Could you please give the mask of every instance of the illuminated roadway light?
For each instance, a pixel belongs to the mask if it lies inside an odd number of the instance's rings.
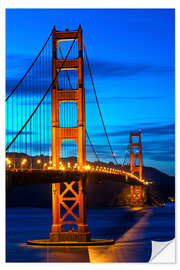
[[[77,164],[74,164],[74,167],[72,168],[76,169],[77,168]]]
[[[6,162],[8,163],[9,162],[9,158],[6,158]]]
[[[86,170],[90,170],[91,168],[90,164],[89,166],[88,164],[86,167]]]
[[[40,158],[39,160],[38,158],[37,163],[40,164],[41,162]]]
[[[22,166],[23,165],[27,162],[27,159],[23,159],[21,162]]]

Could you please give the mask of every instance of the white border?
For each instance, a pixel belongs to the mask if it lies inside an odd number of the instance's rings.
[[[102,8],[109,8],[107,9],[116,8],[120,8],[118,9],[126,8],[130,8],[128,9],[135,8],[157,8],[155,9],[161,8],[159,9],[166,8],[176,8],[178,4],[178,0],[151,0],[148,4],[146,1],[142,0],[128,0],[117,3],[117,1],[115,0],[108,1],[106,2],[101,0],[99,1],[92,0],[88,2],[81,0],[73,1],[71,0],[67,2],[65,1],[51,0],[53,1],[46,1],[38,0],[40,1],[31,0],[30,2],[26,2],[22,0],[15,0],[17,1],[10,0],[6,0],[1,4],[1,8],[55,8],[53,9],[61,8]]]
[[[5,180],[5,174],[4,176],[5,170],[5,101],[4,103],[5,97],[5,45],[5,12],[1,8],[0,13],[0,33],[2,33],[0,41],[0,60],[1,58],[0,65],[0,83],[1,81],[0,89],[0,200],[0,214],[0,237],[1,241],[0,248],[0,262],[4,261],[5,253]]]
[[[71,1],[52,1],[39,0],[38,2],[33,0],[27,2],[23,0],[10,1],[6,0],[6,1],[1,2],[0,11],[0,80],[1,84],[0,91],[0,132],[0,171],[0,206],[1,210],[0,221],[0,259],[1,267],[4,269],[11,267],[16,267],[19,269],[27,269],[43,267],[43,269],[49,269],[49,263],[37,264],[20,263],[12,264],[14,265],[5,263],[5,201],[4,160],[5,153],[4,153],[5,131],[5,119],[4,115],[5,109],[4,103],[5,97],[5,26],[5,8],[176,8],[176,48],[179,48],[179,35],[180,31],[178,26],[180,25],[178,0],[171,1],[163,0],[154,0],[148,1],[140,0],[132,1],[134,0],[118,1],[113,0],[105,2],[103,1]],[[141,269],[145,267],[152,267],[154,269],[163,267],[163,270],[171,268],[177,268],[179,263],[177,249],[176,252],[176,260],[177,264],[163,264],[159,265],[147,264],[129,264],[125,263],[117,264],[119,263],[109,264],[66,264],[52,264],[53,268],[72,268],[77,269],[93,267],[101,267],[105,270],[111,268],[133,269],[131,267],[137,267]],[[178,164],[178,153],[177,149],[180,149],[179,124],[179,114],[180,110],[178,105],[180,94],[176,91],[176,164]],[[176,166],[176,205],[179,204],[177,193],[180,187],[179,169]],[[179,58],[178,49],[176,49],[176,78],[180,77],[179,76],[177,67]],[[179,229],[179,215],[177,210],[176,213],[176,228]],[[179,238],[179,234],[176,229],[176,239]],[[177,240],[176,242],[176,247],[178,250]],[[176,89],[178,84],[176,80]]]

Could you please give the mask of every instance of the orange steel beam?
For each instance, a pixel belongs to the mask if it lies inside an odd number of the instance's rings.
[[[56,31],[54,32],[54,36],[58,43],[60,41],[72,40],[77,39],[77,34],[78,30],[74,30],[76,31]]]
[[[57,60],[56,63],[56,69],[59,70],[59,69],[64,70],[77,70],[79,65],[78,60],[79,59],[68,60],[70,59],[66,60],[65,63],[64,60]],[[61,68],[63,61],[64,63],[62,68]]]
[[[79,97],[78,93],[79,95],[78,91],[79,92],[78,90],[60,90],[62,91],[58,92],[58,99],[59,103],[66,101],[75,101],[75,103],[78,99]]]
[[[145,193],[144,188],[142,185],[136,186],[138,185],[131,185],[130,188],[130,204],[131,206],[135,206],[137,205],[142,206],[144,202]]]

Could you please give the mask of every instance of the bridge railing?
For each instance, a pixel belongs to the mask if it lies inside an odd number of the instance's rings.
[[[42,171],[53,170],[67,172],[78,171],[82,173],[83,172],[106,174],[120,176],[124,176],[127,181],[129,177],[144,185],[148,185],[149,183],[143,179],[138,178],[138,177],[131,173],[124,171],[121,169],[114,168],[110,167],[102,166],[95,165],[91,163],[81,167],[76,163],[67,162],[67,163],[60,162],[58,167],[53,166],[52,162],[45,163],[41,164],[39,159],[37,159],[37,166],[33,168],[28,167],[28,160],[26,159],[21,159],[21,166],[18,168],[14,167],[10,158],[6,158],[7,167],[7,171],[19,172],[37,170],[37,171],[42,170]]]

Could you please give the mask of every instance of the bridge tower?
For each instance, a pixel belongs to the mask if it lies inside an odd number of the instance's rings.
[[[134,174],[136,172],[138,173],[138,177],[141,179],[142,179],[142,155],[141,138],[141,131],[140,131],[136,133],[131,132],[130,135],[130,172]],[[134,159],[138,159],[139,160],[139,164],[137,167],[134,163]],[[138,139],[135,143],[133,140],[134,136],[135,138],[139,138]]]
[[[64,140],[75,140],[77,147],[77,161],[79,166],[82,167],[86,164],[86,151],[85,128],[85,94],[83,72],[83,59],[82,36],[82,30],[80,25],[79,29],[74,31],[57,31],[54,27],[52,39],[52,48],[53,52],[52,63],[52,80],[56,79],[54,84],[53,84],[51,93],[52,101],[52,161],[55,169],[58,169],[60,159],[61,145]],[[89,241],[90,235],[88,229],[86,213],[86,180],[82,175],[77,183],[70,178],[68,182],[60,183],[56,183],[52,184],[52,211],[53,221],[50,236],[50,241]],[[59,118],[59,107],[62,102],[75,102],[77,106],[77,127],[60,127]],[[63,70],[76,70],[78,78],[78,88],[70,90],[58,90],[58,76],[56,77],[56,75],[63,62],[64,60]],[[75,40],[78,44],[78,58],[74,59],[62,60],[57,60],[57,47],[59,42],[64,41],[71,41]],[[65,231],[64,228],[68,226],[70,227],[76,225],[76,230]]]
[[[131,132],[130,135],[130,172],[133,174],[138,174],[138,176],[142,181],[142,154],[141,135],[141,131],[137,132]],[[130,205],[133,206],[139,205],[139,206],[143,205],[145,197],[145,193],[143,185],[131,185],[130,188]],[[136,158],[139,162],[138,166],[137,164],[136,166],[134,161]],[[136,138],[136,141],[134,141],[134,138]]]

